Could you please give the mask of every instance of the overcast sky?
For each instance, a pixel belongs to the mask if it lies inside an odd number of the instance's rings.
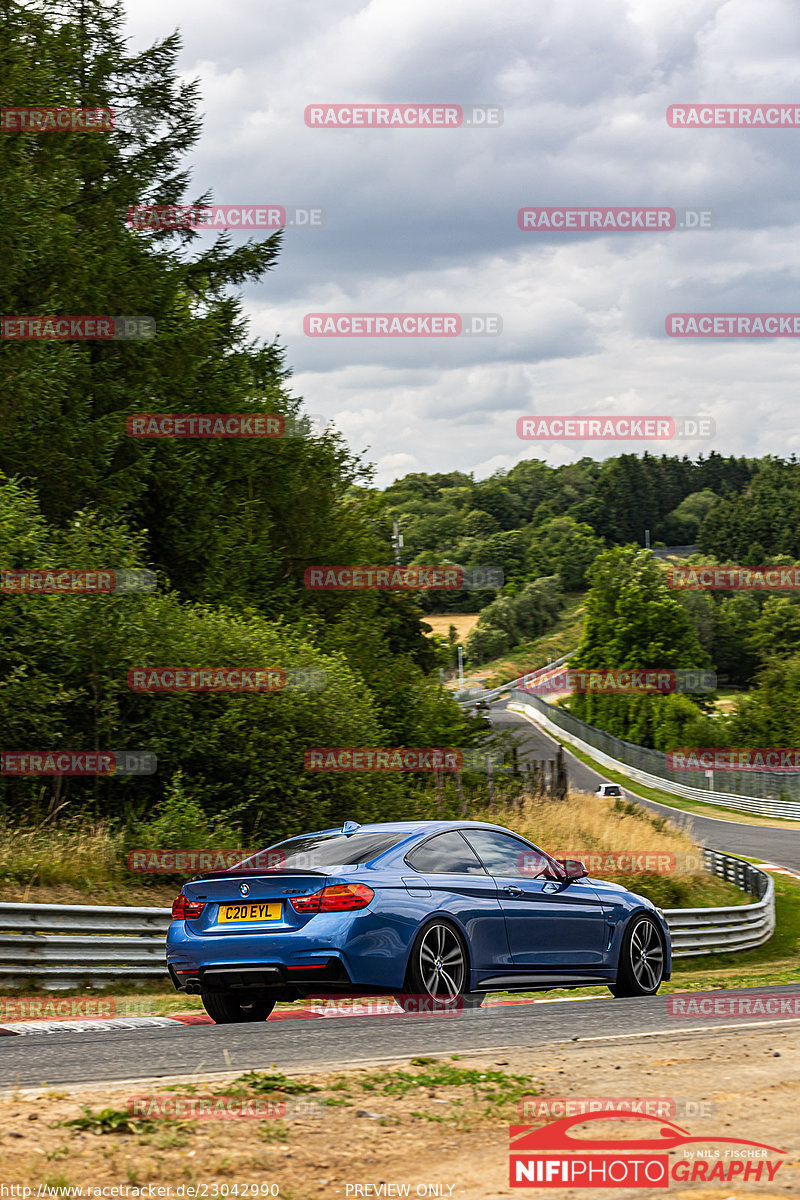
[[[211,188],[215,203],[306,205],[325,209],[324,228],[288,231],[278,268],[244,295],[254,335],[282,341],[307,410],[333,420],[354,448],[376,464],[380,486],[409,471],[473,471],[479,478],[533,456],[555,463],[628,451],[787,454],[800,449],[797,339],[675,339],[665,335],[668,312],[798,312],[798,195],[800,129],[670,129],[665,109],[680,103],[799,103],[800,12],[793,0],[609,0],[493,6],[470,0],[180,0],[128,0],[128,25],[134,49],[180,28],[183,39],[182,74],[200,80],[206,124],[194,161],[192,198]],[[716,421],[716,437],[667,443],[520,442],[516,418],[532,414],[709,415]],[[503,333],[489,338],[310,338],[302,330],[309,312],[492,312],[502,316]],[[303,123],[306,105],[364,102],[494,105],[504,110],[500,128],[314,130]],[[714,210],[716,227],[705,231],[521,232],[517,210],[536,205],[651,205]]]

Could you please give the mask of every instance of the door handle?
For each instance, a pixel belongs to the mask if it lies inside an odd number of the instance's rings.
[[[505,893],[516,896],[517,895],[523,895],[523,889],[515,885],[508,885],[503,888]]]

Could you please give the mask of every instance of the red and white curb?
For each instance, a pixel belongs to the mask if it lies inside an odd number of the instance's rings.
[[[756,865],[761,869],[774,874],[778,874],[798,879],[800,879],[800,873],[791,870],[783,866],[769,863],[760,862]]]
[[[202,1013],[187,1013],[173,1016],[129,1016],[89,1019],[77,1017],[51,1021],[42,1019],[4,1023],[0,1028],[0,1036],[40,1034],[113,1032],[151,1028],[171,1028],[183,1026],[214,1025],[212,1018]],[[406,1012],[391,1001],[387,1001],[385,1008],[378,1003],[366,1004],[331,1004],[273,1011],[268,1022],[319,1019],[343,1019],[374,1016],[407,1019],[442,1019],[442,1014]],[[522,1008],[534,1005],[583,1001],[606,998],[590,996],[578,996],[547,999],[503,1000],[486,1002],[477,1012],[484,1013],[493,1008],[504,1007]]]

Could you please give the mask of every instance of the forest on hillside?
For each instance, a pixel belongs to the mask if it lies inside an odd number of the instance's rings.
[[[137,569],[155,572],[156,592],[131,595],[0,595],[0,722],[6,749],[55,748],[151,751],[160,765],[153,776],[104,778],[0,778],[5,813],[87,812],[128,821],[146,820],[170,799],[197,805],[210,818],[281,834],[339,819],[423,811],[433,785],[418,775],[313,775],[301,769],[308,746],[476,746],[486,727],[459,709],[439,679],[452,651],[424,622],[432,611],[482,611],[466,649],[479,663],[554,625],[568,593],[617,594],[608,554],[645,544],[696,544],[708,559],[754,564],[800,557],[800,464],[792,460],[626,454],[554,467],[532,458],[480,481],[465,473],[410,474],[379,490],[368,465],[332,427],[317,429],[305,416],[281,345],[252,337],[240,296],[244,286],[270,287],[270,273],[280,270],[281,232],[235,244],[225,232],[206,242],[194,228],[133,228],[125,217],[134,206],[208,203],[194,193],[186,162],[201,133],[198,88],[178,74],[178,34],[131,54],[123,35],[119,3],[86,3],[77,17],[58,5],[7,0],[0,31],[5,102],[108,107],[120,118],[114,130],[44,136],[23,132],[0,139],[6,196],[0,234],[3,314],[145,314],[157,330],[154,338],[101,341],[8,341],[0,344],[0,563],[5,569]],[[686,618],[662,653],[712,663],[733,681],[758,686],[744,704],[736,736],[796,736],[789,702],[800,665],[800,612],[793,597],[669,597]],[[305,569],[320,564],[392,564],[395,521],[404,539],[401,564],[491,566],[503,571],[503,587],[442,592],[312,590],[304,584]],[[159,665],[203,668],[217,664],[317,672],[325,688],[249,694],[141,694],[127,686],[128,671]],[[265,440],[151,440],[128,437],[127,418],[140,412],[276,414],[292,424],[296,435]],[[658,580],[636,569],[629,582],[646,609]],[[618,718],[649,741],[663,739],[649,719]],[[617,655],[654,657],[634,640]]]

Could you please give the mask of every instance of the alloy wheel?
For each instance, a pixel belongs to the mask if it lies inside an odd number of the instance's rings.
[[[466,977],[466,963],[463,949],[459,938],[449,926],[441,924],[435,924],[424,933],[418,949],[419,974],[428,994],[447,999],[454,999],[462,993]]]
[[[630,950],[631,966],[635,979],[643,991],[648,992],[658,987],[663,977],[664,963],[664,953],[660,937],[652,921],[646,918],[637,923],[630,940]]]

